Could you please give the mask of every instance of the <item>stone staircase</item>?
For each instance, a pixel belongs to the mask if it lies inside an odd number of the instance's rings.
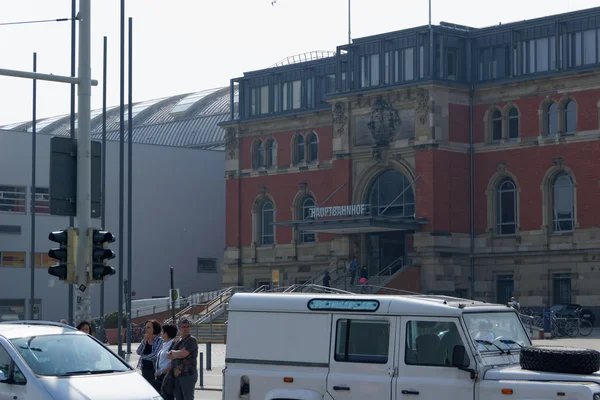
[[[228,313],[225,312],[208,323],[193,324],[191,331],[192,335],[195,336],[199,343],[225,343],[227,331],[227,325]]]
[[[336,273],[335,278],[330,270],[330,275],[332,276],[331,287],[337,289],[355,293],[369,293],[373,294],[378,292],[399,275],[411,264],[410,260],[400,257],[383,269],[377,274],[370,277],[367,285],[363,285],[359,284],[359,276],[356,277],[353,285],[350,284],[351,278],[347,271]]]

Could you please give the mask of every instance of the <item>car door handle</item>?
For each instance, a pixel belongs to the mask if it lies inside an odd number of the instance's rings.
[[[343,386],[333,386],[333,389],[336,391],[349,391],[350,389],[349,387]]]
[[[417,391],[406,390],[402,390],[402,392],[400,393],[407,395],[419,395],[419,392]]]

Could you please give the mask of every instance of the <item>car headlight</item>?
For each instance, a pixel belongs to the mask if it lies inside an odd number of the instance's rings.
[[[594,400],[600,400],[600,393],[596,393],[598,394],[594,394],[593,399]]]

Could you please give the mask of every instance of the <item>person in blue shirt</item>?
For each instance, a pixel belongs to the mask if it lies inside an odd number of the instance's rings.
[[[351,277],[350,284],[351,285],[353,285],[358,271],[357,264],[356,256],[353,256],[352,260],[349,266],[349,272]]]

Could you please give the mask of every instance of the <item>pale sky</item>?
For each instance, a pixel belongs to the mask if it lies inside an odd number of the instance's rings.
[[[230,78],[241,76],[243,72],[266,68],[288,56],[316,50],[335,50],[336,46],[347,43],[347,0],[277,0],[273,7],[272,0],[126,0],[126,17],[133,17],[134,32],[133,53],[133,102],[141,101],[229,85]],[[33,53],[37,52],[38,72],[70,75],[70,22],[52,22],[41,24],[0,26],[0,69],[32,70]],[[432,0],[432,23],[443,21],[477,27],[488,26],[598,6],[598,0],[504,0],[500,2],[488,2],[481,0]],[[102,36],[108,36],[108,106],[119,105],[120,0],[92,0],[92,78],[99,80],[99,86],[92,89],[92,109],[102,108]],[[428,24],[428,0],[352,0],[352,37],[356,38]],[[24,79],[0,76],[0,125],[32,120],[32,82]],[[0,23],[70,17],[71,0],[0,0]],[[38,81],[37,116],[41,118],[70,113],[70,87],[65,84]]]

